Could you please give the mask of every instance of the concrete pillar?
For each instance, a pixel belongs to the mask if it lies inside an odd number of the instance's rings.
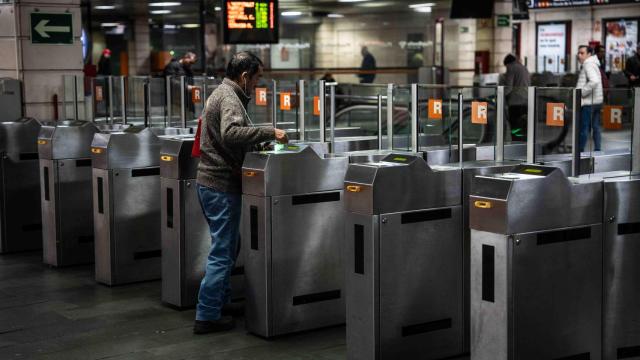
[[[134,40],[129,42],[129,75],[148,75],[150,72],[150,57],[151,53],[150,38],[150,29],[148,16],[136,15],[133,25]]]
[[[508,54],[512,52],[513,42],[513,20],[510,21],[511,26],[507,27],[498,27],[494,18],[494,30],[491,72],[498,73],[502,73],[506,71],[506,69],[503,64],[504,57]],[[497,15],[512,15],[513,11],[513,4],[511,0],[497,0],[494,5],[494,13]]]
[[[80,0],[36,0],[25,2],[17,0],[13,3],[0,3],[0,77],[9,77],[21,80],[23,85],[23,100],[25,116],[40,119],[53,119],[54,114],[53,95],[57,94],[60,102],[63,98],[63,75],[82,75],[83,66],[81,36],[81,19]],[[31,16],[33,12],[48,13],[71,13],[73,18],[73,43],[61,45],[32,44],[31,35]],[[61,104],[58,104],[61,112]]]

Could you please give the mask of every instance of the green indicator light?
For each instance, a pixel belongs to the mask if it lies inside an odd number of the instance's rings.
[[[530,168],[528,168],[524,170],[527,173],[531,173],[538,174],[543,172],[542,170],[538,169]]]
[[[288,146],[288,149],[291,150],[297,150],[300,148],[297,146]]]
[[[407,160],[407,158],[401,157],[394,157],[393,160],[395,161],[406,162]]]

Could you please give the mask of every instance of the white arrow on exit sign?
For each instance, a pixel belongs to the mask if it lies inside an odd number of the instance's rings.
[[[67,33],[71,32],[71,28],[68,26],[47,26],[50,20],[41,20],[34,29],[41,37],[46,38],[50,38],[49,33]]]

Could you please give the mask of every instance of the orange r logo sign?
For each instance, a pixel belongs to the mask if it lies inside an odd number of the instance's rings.
[[[564,103],[547,103],[546,108],[546,126],[557,126],[561,127],[564,126],[564,110],[565,106]]]
[[[441,120],[442,118],[442,100],[440,99],[429,99],[428,102],[428,119],[435,120]]]
[[[257,88],[255,89],[256,95],[256,105],[259,106],[267,106],[267,89],[265,88]]]
[[[488,102],[480,102],[472,101],[472,117],[471,119],[473,124],[488,124]]]
[[[288,111],[292,109],[292,104],[291,93],[286,93],[284,92],[280,94],[280,109],[284,111]]]
[[[604,125],[603,123],[605,129],[616,130],[622,129],[622,124],[623,106],[613,106],[605,105],[603,109],[603,115]]]

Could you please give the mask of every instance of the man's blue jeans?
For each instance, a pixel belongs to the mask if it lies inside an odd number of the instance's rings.
[[[585,152],[585,147],[590,134],[593,129],[594,151],[601,151],[601,105],[589,105],[587,106],[582,106],[581,111],[581,125],[579,141],[579,147],[581,152]]]
[[[230,288],[229,279],[236,260],[240,226],[241,206],[241,195],[219,192],[207,187],[198,184],[197,186],[200,203],[209,226],[211,237],[211,248],[207,260],[205,274],[200,287],[196,312],[196,320],[205,321],[213,321],[220,319],[222,306],[230,301]]]

